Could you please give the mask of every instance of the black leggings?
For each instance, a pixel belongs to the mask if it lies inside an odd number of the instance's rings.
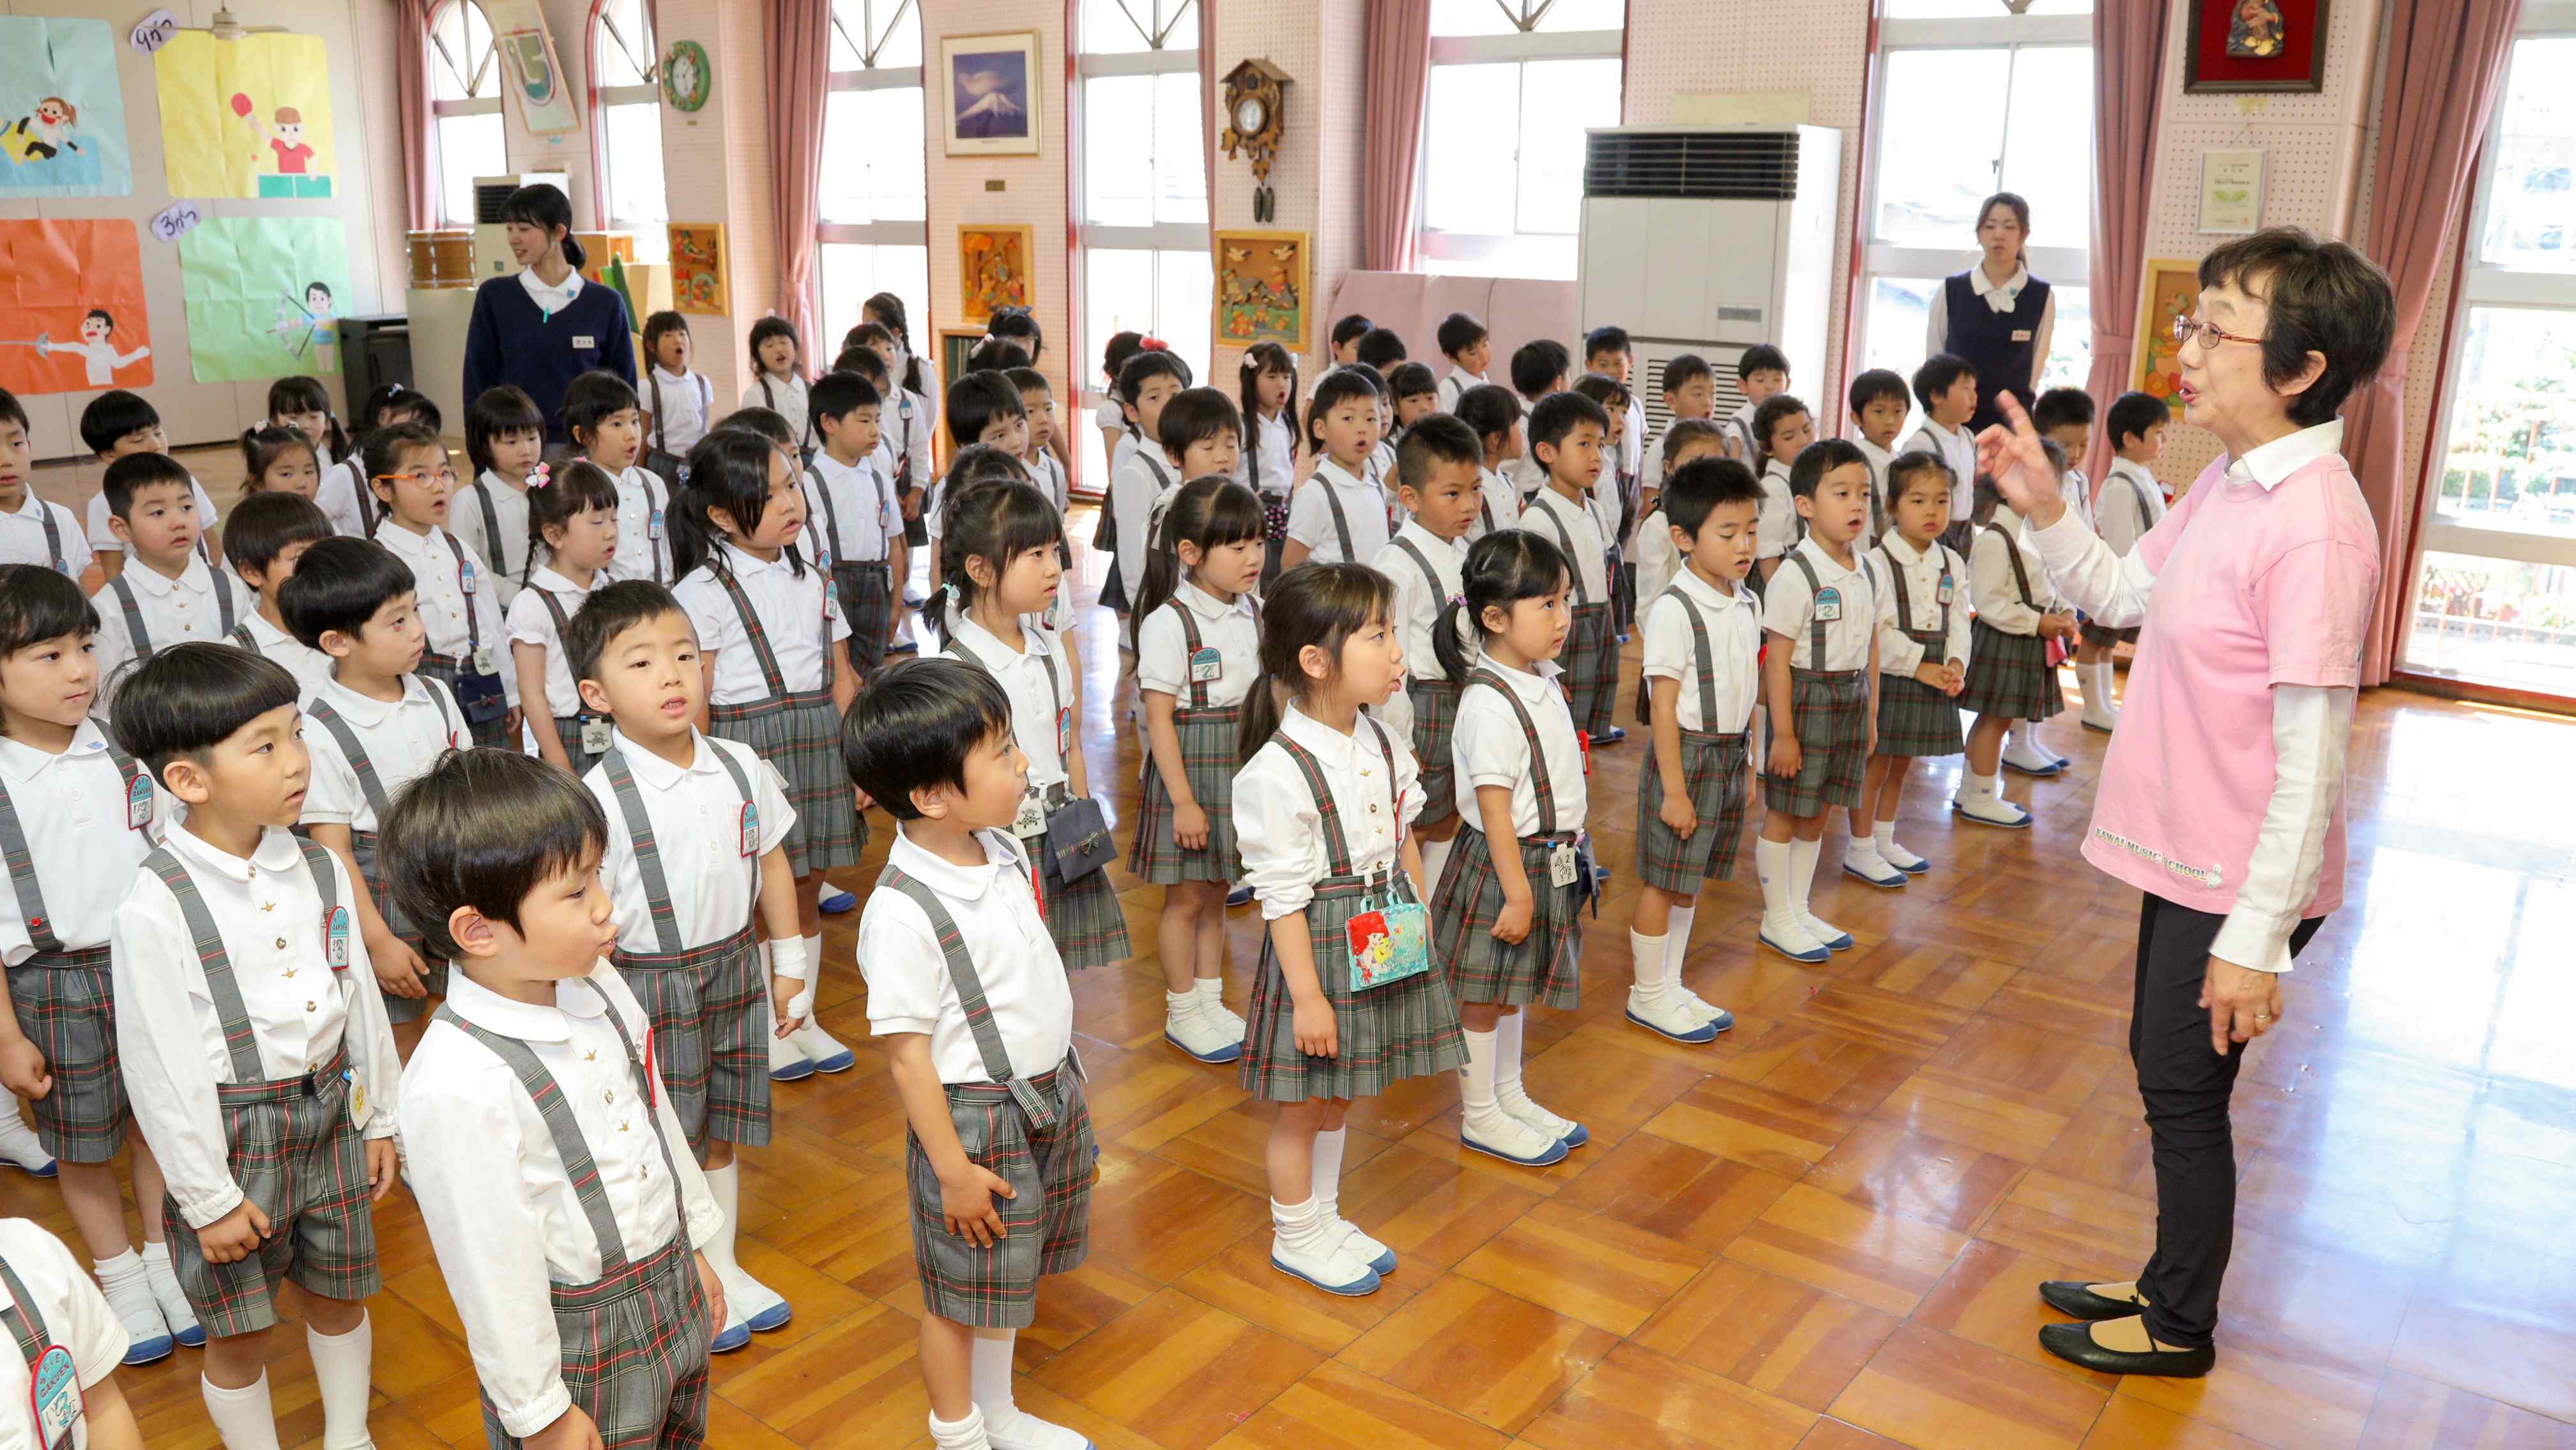
[[[2208,1011],[2197,1004],[2212,945],[2226,918],[2184,907],[2150,894],[2144,898],[2139,923],[2130,1049],[2151,1135],[2157,1194],[2156,1251],[2138,1278],[2147,1329],[2159,1346],[2195,1348],[2212,1343],[2222,1282],[2231,1255],[2237,1177],[2228,1105],[2246,1044],[2220,1057],[2211,1047]],[[2302,921],[2288,943],[2294,957],[2324,923],[2320,916]]]

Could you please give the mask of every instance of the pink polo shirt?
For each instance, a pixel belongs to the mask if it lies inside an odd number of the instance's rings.
[[[2271,686],[2355,688],[2380,567],[2375,522],[2344,459],[2334,451],[2337,431],[2312,430],[2323,449],[2265,488],[2263,459],[2211,463],[2179,505],[2138,543],[2135,556],[2155,577],[2117,731],[2113,737],[2084,854],[2099,869],[2133,886],[2195,910],[2225,915],[2235,904],[2276,779]],[[2325,915],[2342,903],[2346,835],[2338,796],[2314,893],[2301,916]]]

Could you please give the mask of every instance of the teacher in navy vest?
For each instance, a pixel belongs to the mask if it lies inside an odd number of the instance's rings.
[[[570,235],[571,211],[566,194],[550,184],[521,187],[507,198],[503,213],[509,247],[520,272],[487,280],[478,287],[465,346],[463,395],[468,407],[489,387],[513,384],[527,393],[546,422],[550,451],[568,444],[561,420],[562,399],[570,380],[590,370],[606,370],[633,386],[637,379],[631,319],[622,296],[615,289],[586,282],[578,270],[585,252]]]
[[[1977,408],[1967,427],[1975,434],[2002,420],[1994,399],[2005,390],[2025,399],[2036,397],[2048,356],[2055,319],[2054,295],[2050,283],[2030,276],[2023,253],[2030,228],[2029,204],[2016,193],[2000,192],[1988,197],[1979,208],[1977,237],[1983,255],[1978,266],[1946,278],[1928,309],[1926,356],[1946,352],[1970,362],[1977,375]]]

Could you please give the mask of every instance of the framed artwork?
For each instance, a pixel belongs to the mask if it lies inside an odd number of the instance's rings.
[[[2186,0],[2188,15],[2185,88],[2188,93],[2314,93],[2322,90],[2330,0]]]
[[[1218,230],[1213,237],[1216,259],[1213,327],[1216,347],[1240,349],[1264,342],[1281,343],[1293,354],[1304,354],[1310,344],[1309,271],[1309,236],[1303,232]]]
[[[943,386],[943,396],[966,372],[966,359],[985,335],[981,327],[941,329],[939,334],[940,346],[940,374]]]
[[[1036,31],[1006,33],[944,37],[941,42],[941,74],[946,75],[949,101],[943,126],[946,155],[1037,155],[1040,151],[1040,55]]]
[[[959,256],[963,310],[960,316],[969,323],[984,323],[999,307],[1032,305],[1031,269],[1033,254],[1033,228],[1027,225],[962,225],[959,229]]]
[[[2199,288],[2197,260],[2150,259],[2145,265],[2139,332],[2140,348],[2136,357],[2132,387],[2165,401],[2173,420],[2180,422],[2184,408],[2176,390],[2180,374],[2179,347],[2173,336],[2174,318],[2190,315],[2195,309]]]
[[[667,223],[673,308],[679,312],[721,316],[729,311],[727,253],[724,223]]]
[[[2197,232],[2217,234],[2249,234],[2259,230],[2264,188],[2265,151],[2258,149],[2204,151],[2202,157]]]

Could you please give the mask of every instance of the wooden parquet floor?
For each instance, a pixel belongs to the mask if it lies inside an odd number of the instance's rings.
[[[2044,734],[2077,764],[2063,780],[2009,785],[2039,818],[2021,834],[1951,824],[1946,770],[1911,794],[1902,836],[1937,866],[1899,894],[1821,876],[1818,909],[1861,941],[1821,970],[1756,952],[1751,874],[1703,897],[1687,976],[1740,1024],[1712,1047],[1671,1045],[1622,1021],[1637,741],[1599,753],[1593,824],[1614,881],[1587,938],[1583,1008],[1534,1016],[1527,1076],[1536,1096],[1586,1121],[1593,1140],[1552,1170],[1520,1170],[1460,1150],[1454,1085],[1423,1080],[1355,1111],[1342,1209],[1399,1251],[1403,1266],[1373,1298],[1331,1300],[1269,1270],[1260,1156],[1265,1124],[1226,1069],[1197,1066],[1161,1043],[1161,979],[1150,959],[1076,979],[1076,1013],[1103,1153],[1088,1265],[1047,1285],[1018,1353],[1020,1402],[1117,1450],[1448,1450],[1452,1447],[2038,1450],[2057,1448],[2516,1450],[2576,1448],[2576,1071],[2566,933],[2576,930],[2576,778],[2541,761],[2570,739],[2567,723],[2384,691],[2365,697],[2350,760],[2354,899],[2322,932],[2290,985],[2288,1026],[2254,1049],[2237,1101],[2242,1206],[2217,1371],[2204,1381],[2117,1381],[2064,1368],[2036,1349],[2038,1279],[2131,1274],[2152,1240],[2152,1171],[2123,1045],[2135,900],[2076,859],[2104,744],[2063,718]],[[712,1444],[729,1449],[926,1446],[896,1095],[869,1041],[848,916],[829,931],[823,1020],[861,1052],[857,1071],[782,1087],[774,1146],[746,1155],[744,1263],[794,1303],[793,1323],[718,1363]],[[471,1364],[416,1214],[399,1193],[378,1218],[390,1291],[376,1299],[375,1442],[385,1450],[480,1445]],[[1085,633],[1092,778],[1132,813],[1137,752],[1105,615]],[[212,1448],[194,1352],[125,1376],[155,1450]],[[289,1445],[318,1443],[320,1416],[300,1335],[278,1335],[274,1385]],[[15,1175],[0,1181],[0,1209],[70,1231],[52,1194]],[[1230,997],[1241,1006],[1258,919],[1234,913]],[[1129,882],[1131,933],[1150,948],[1158,891]]]

